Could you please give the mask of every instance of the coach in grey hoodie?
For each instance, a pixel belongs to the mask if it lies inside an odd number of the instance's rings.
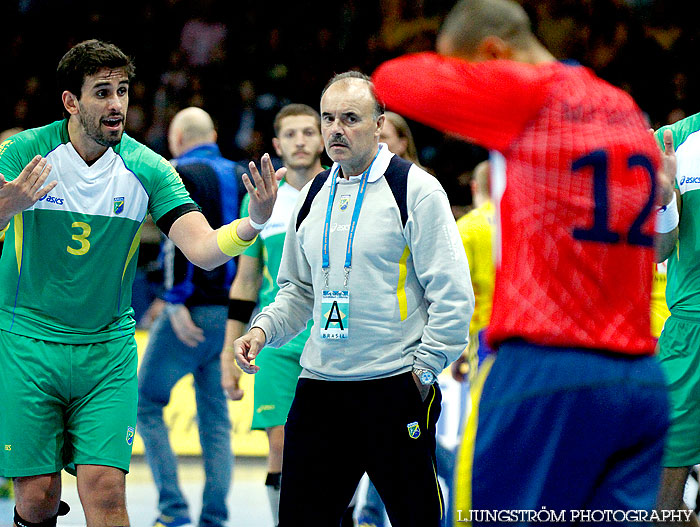
[[[251,331],[234,343],[238,364],[250,374],[258,370],[252,361],[264,345],[281,346],[303,330],[311,317],[315,322],[300,361],[303,369],[286,426],[279,525],[337,525],[365,470],[379,490],[393,526],[438,527],[444,508],[434,469],[435,429],[442,397],[434,378],[465,349],[474,301],[467,262],[445,192],[432,175],[392,154],[378,139],[385,118],[367,77],[355,71],[333,77],[321,97],[322,131],[327,152],[334,166],[303,188],[287,233],[278,280],[280,288],[275,301],[252,320]]]

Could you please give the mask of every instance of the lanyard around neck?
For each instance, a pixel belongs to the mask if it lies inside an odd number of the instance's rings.
[[[346,281],[347,286],[347,276],[351,267],[352,259],[352,247],[354,238],[355,230],[364,198],[370,172],[374,162],[378,156],[380,148],[367,169],[363,173],[361,179],[350,225],[346,251],[345,265]],[[338,183],[337,177],[340,166],[339,164],[331,175],[331,187],[324,226],[322,247],[323,269],[326,274],[326,281],[330,266],[329,259],[329,249],[330,223],[333,203]]]

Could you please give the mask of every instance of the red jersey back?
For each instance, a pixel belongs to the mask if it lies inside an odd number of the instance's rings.
[[[650,333],[649,302],[652,276],[655,176],[660,154],[640,110],[628,95],[598,78],[587,69],[554,62],[536,66],[506,61],[492,61],[472,64],[431,54],[419,54],[389,61],[373,75],[379,96],[392,108],[406,116],[465,137],[492,150],[494,189],[503,193],[496,196],[500,229],[495,289],[488,338],[492,346],[510,338],[523,338],[533,343],[552,346],[599,348],[633,354],[653,353],[655,342]],[[398,69],[415,72],[410,83],[397,83]]]

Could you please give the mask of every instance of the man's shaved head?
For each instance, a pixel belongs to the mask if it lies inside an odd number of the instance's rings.
[[[461,0],[452,9],[443,23],[438,39],[438,49],[448,47],[451,54],[473,55],[483,40],[490,36],[495,36],[515,47],[523,48],[530,44],[534,38],[529,18],[523,7],[513,0]]]
[[[216,142],[216,133],[213,121],[210,115],[205,111],[197,107],[189,107],[177,113],[171,122],[168,134],[168,140],[170,149],[173,155],[177,157],[186,151],[200,144]]]

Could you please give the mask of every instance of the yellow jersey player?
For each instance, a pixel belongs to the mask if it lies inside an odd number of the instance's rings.
[[[480,352],[479,332],[487,327],[490,319],[492,306],[495,274],[492,250],[492,240],[494,232],[495,210],[489,194],[489,161],[483,161],[475,167],[470,185],[472,190],[474,209],[459,219],[457,225],[468,260],[470,274],[475,296],[475,309],[470,323],[469,334],[469,345],[462,357],[453,364],[453,377],[460,382],[468,372],[470,380],[476,372],[478,363],[485,357],[486,349],[484,343]]]
[[[651,322],[651,330],[652,334],[655,338],[659,337],[666,321],[670,314],[665,297],[667,277],[667,261],[659,263],[655,263],[653,269],[653,277],[650,308]]]

